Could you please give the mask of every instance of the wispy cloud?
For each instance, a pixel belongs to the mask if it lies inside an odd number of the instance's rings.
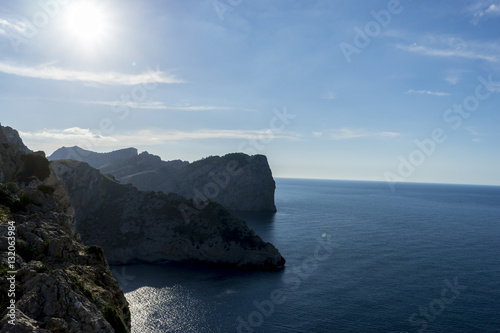
[[[460,77],[459,77],[456,75],[450,75],[446,77],[445,80],[451,84],[455,85],[460,81]]]
[[[170,106],[158,101],[144,102],[122,101],[82,101],[79,103],[85,104],[104,105],[108,106],[117,107],[123,106],[138,109],[164,110],[183,111],[201,111],[224,110],[234,110],[234,108],[221,106],[199,105]]]
[[[438,96],[446,96],[451,95],[448,93],[435,91],[423,90],[418,90],[410,89],[404,93],[409,94],[424,94]]]
[[[0,34],[7,35],[8,33],[12,33],[24,35],[29,29],[28,25],[26,23],[19,20],[10,18],[7,18],[3,17],[5,18],[0,18]]]
[[[331,92],[328,92],[323,95],[323,99],[329,100],[333,100],[337,97],[335,93]]]
[[[49,65],[42,65],[34,67],[14,65],[5,63],[0,61],[0,72],[2,73],[24,77],[48,80],[64,81],[81,82],[108,85],[133,85],[158,83],[167,84],[180,83],[185,82],[173,76],[157,69],[139,74],[128,74],[113,72],[90,72],[78,71],[60,68]]]
[[[423,38],[417,43],[413,43],[410,45],[397,44],[396,47],[403,50],[428,56],[441,57],[451,57],[464,58],[476,60],[483,60],[489,62],[496,63],[500,62],[500,45],[496,43],[490,42],[491,43],[472,41],[466,41],[460,38],[449,36],[430,35]]]
[[[455,85],[461,80],[463,74],[467,72],[466,71],[461,69],[453,69],[449,71],[448,72],[444,79],[445,80],[450,83],[450,84]]]
[[[480,132],[477,127],[470,126],[468,126],[464,128],[470,135],[472,137],[471,140],[472,142],[477,143],[482,142],[484,137],[487,137],[487,135],[483,133]]]
[[[466,10],[472,14],[471,22],[475,25],[479,23],[482,20],[486,19],[500,16],[500,1],[494,1],[488,0],[486,1],[477,1],[472,3],[472,5],[468,6]]]
[[[71,146],[76,145],[95,148],[123,146],[144,146],[165,144],[171,142],[193,140],[222,139],[280,139],[293,141],[297,141],[301,139],[301,135],[294,132],[287,132],[283,131],[277,132],[269,130],[236,130],[204,129],[193,131],[187,131],[152,129],[140,130],[123,134],[109,135],[104,135],[85,128],[74,127],[65,129],[45,129],[40,131],[28,132],[20,132],[21,137],[28,147],[35,150],[54,150],[62,146]]]
[[[330,137],[335,140],[357,139],[358,138],[392,138],[396,137],[400,135],[400,133],[394,132],[379,132],[369,131],[362,129],[341,128],[339,129],[333,130]]]

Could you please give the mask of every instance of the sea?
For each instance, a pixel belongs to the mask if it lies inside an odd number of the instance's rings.
[[[274,244],[286,259],[285,270],[270,272],[240,271],[232,269],[180,264],[143,264],[111,267],[130,304],[133,332],[287,332],[399,332],[500,332],[500,186],[490,186],[410,183],[401,183],[392,188],[385,182],[290,179],[277,179],[276,202],[278,212],[273,214],[236,212],[263,239]]]

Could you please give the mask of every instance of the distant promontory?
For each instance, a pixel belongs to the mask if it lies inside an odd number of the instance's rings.
[[[141,262],[159,262],[166,261],[226,265],[246,269],[270,270],[279,269],[285,264],[285,260],[273,245],[265,242],[250,229],[244,221],[234,216],[218,203],[209,201],[198,203],[173,193],[167,194],[162,192],[140,191],[130,184],[126,185],[120,183],[111,176],[103,174],[98,170],[83,162],[68,160],[62,160],[50,163],[56,174],[65,182],[76,213],[76,227],[80,234],[84,243],[98,245],[102,247],[108,261],[112,264],[125,264]]]
[[[229,210],[248,211],[277,211],[274,200],[275,184],[266,156],[256,155],[251,156],[241,153],[235,153],[222,156],[211,156],[191,163],[179,160],[163,161],[160,157],[144,152],[139,154],[136,148],[129,148],[106,153],[96,153],[76,146],[60,148],[47,158],[52,161],[69,159],[85,162],[105,174],[109,174],[122,183],[131,184],[143,191],[161,191],[165,193],[175,193],[191,199],[198,203],[209,200],[219,203]]]

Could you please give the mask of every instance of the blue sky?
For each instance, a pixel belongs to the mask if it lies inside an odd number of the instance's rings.
[[[240,151],[267,155],[275,177],[376,180],[500,185],[500,1],[441,1],[229,0],[160,0],[143,1],[119,0],[86,1],[84,5],[78,0],[9,0],[0,3],[0,93],[1,123],[19,130],[24,141],[30,148],[50,153],[59,147],[76,145],[95,151],[104,151],[133,146],[167,159],[196,160],[205,156]]]

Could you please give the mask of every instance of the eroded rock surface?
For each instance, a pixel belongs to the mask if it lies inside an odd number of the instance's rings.
[[[87,247],[83,245],[75,228],[74,210],[64,184],[54,173],[43,152],[33,153],[23,144],[16,131],[8,127],[0,127],[0,287],[2,294],[0,301],[0,332],[75,332],[130,332],[131,320],[128,304],[116,280],[112,277],[102,249],[96,246]],[[11,276],[9,270],[14,270],[16,307],[15,326],[11,325],[8,306],[10,301],[6,292],[10,287],[7,277]],[[8,246],[15,243],[15,262],[9,263]],[[9,238],[9,227],[15,226],[15,239]]]
[[[56,174],[65,181],[76,213],[77,221],[77,228],[86,244],[95,244],[102,247],[109,262],[113,264],[122,264],[138,262],[154,262],[167,261],[218,264],[253,269],[274,269],[282,267],[285,261],[277,249],[271,244],[265,242],[250,229],[244,221],[234,216],[218,203],[207,201],[200,204],[173,193],[167,194],[160,192],[140,191],[131,185],[123,185],[110,176],[105,175],[85,163],[69,160],[51,162]]]
[[[255,155],[251,156],[241,153],[235,153],[222,156],[211,156],[192,163],[178,160],[168,161],[163,161],[157,156],[145,152],[138,154],[137,149],[133,148],[124,149],[108,153],[96,153],[76,147],[64,148],[59,149],[50,156],[48,160],[55,160],[70,159],[85,162],[106,174],[112,174],[119,182],[132,184],[140,190],[147,191],[161,191],[165,193],[175,193],[199,201],[211,200],[220,203],[227,209],[245,211],[276,211],[274,198],[275,190],[275,182],[266,157],[262,155]]]

